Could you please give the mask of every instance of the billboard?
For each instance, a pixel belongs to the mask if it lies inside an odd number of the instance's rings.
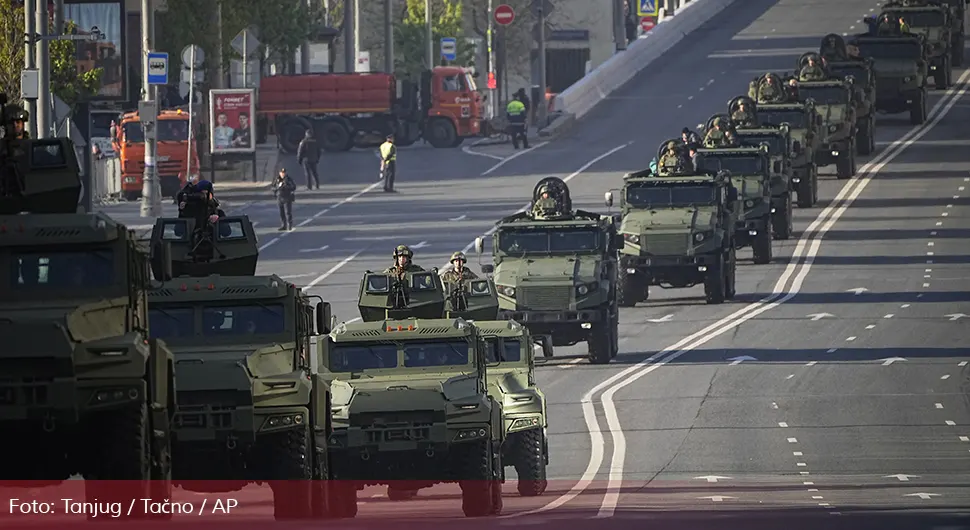
[[[66,0],[64,8],[64,20],[75,23],[78,34],[89,34],[96,30],[105,36],[103,40],[91,41],[74,41],[77,53],[77,71],[81,73],[97,68],[103,68],[102,83],[99,92],[91,97],[92,100],[127,100],[127,79],[125,35],[125,12],[122,0]]]
[[[252,130],[252,123],[255,111],[255,89],[211,89],[210,93],[209,110],[209,122],[210,152],[214,154],[231,153],[255,153],[255,145]]]

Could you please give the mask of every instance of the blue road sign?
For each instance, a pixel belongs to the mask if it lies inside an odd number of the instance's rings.
[[[168,53],[160,52],[148,52],[148,84],[153,85],[164,85],[168,84],[169,57]]]
[[[659,8],[657,0],[638,0],[637,7],[637,15],[641,17],[652,16],[657,16],[659,12]]]
[[[448,61],[455,61],[457,57],[457,42],[456,38],[448,37],[443,37],[440,41],[440,49],[442,58]]]

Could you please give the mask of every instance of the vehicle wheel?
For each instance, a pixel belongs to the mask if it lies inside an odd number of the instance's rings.
[[[953,66],[961,67],[964,65],[965,41],[965,37],[961,35],[953,39],[952,50],[952,62]]]
[[[610,317],[607,322],[598,323],[593,325],[587,340],[588,350],[588,357],[591,364],[608,364],[612,358],[616,356],[616,336],[618,329],[618,322],[615,321],[615,317]]]
[[[311,465],[312,458],[309,428],[305,425],[299,428],[276,434],[268,435],[263,443],[264,457],[267,464],[264,474],[269,480],[273,495],[274,519],[279,520],[290,520],[308,518],[312,517],[313,481]]]
[[[934,88],[937,90],[944,90],[948,89],[950,85],[949,82],[950,75],[947,74],[950,70],[949,65],[949,61],[947,57],[942,57],[939,62],[937,69],[933,76],[934,78]]]
[[[328,485],[327,494],[327,509],[329,517],[334,518],[355,518],[358,512],[357,495],[356,484],[348,480],[331,480]]]
[[[856,136],[856,141],[857,151],[859,155],[867,156],[871,154],[873,150],[874,144],[873,132],[874,120],[872,116],[868,116],[858,125]]]
[[[790,194],[788,194],[783,203],[775,207],[775,211],[772,215],[773,238],[777,240],[786,240],[790,238],[792,234],[792,207]]]
[[[818,191],[819,187],[818,182],[818,169],[817,165],[812,164],[811,181],[811,207],[817,205],[818,201]]]
[[[755,264],[769,264],[772,260],[772,229],[770,215],[766,220],[766,226],[756,235],[754,240],[751,245],[753,253],[753,260]]]
[[[277,122],[277,131],[279,144],[284,153],[289,154],[295,154],[298,149],[299,143],[304,139],[306,131],[312,128],[310,121],[301,117],[287,117]]]
[[[330,517],[327,509],[329,484],[331,485],[326,452],[323,452],[315,452],[314,473],[314,478],[311,486],[312,490],[311,513],[313,519],[326,519]]]
[[[634,307],[636,303],[643,299],[642,293],[649,288],[642,283],[640,275],[636,274],[629,274],[626,267],[621,266],[618,274],[618,278],[616,292],[618,303],[620,307]]]
[[[439,118],[431,121],[427,126],[425,133],[425,138],[434,148],[449,148],[453,146],[456,140],[457,133],[453,124],[448,120]]]
[[[854,174],[854,152],[850,149],[845,149],[840,152],[836,161],[837,173],[837,177],[839,180],[850,179]]]
[[[954,86],[953,79],[953,65],[951,59],[948,57],[945,58],[946,62],[945,74],[946,76],[946,85],[948,88]]]
[[[492,483],[495,482],[492,471],[493,459],[491,441],[486,440],[481,442],[468,444],[465,450],[469,452],[464,455],[462,462],[462,478],[459,482],[462,493],[462,510],[466,517],[482,517],[494,514],[494,500]]]
[[[93,421],[88,435],[94,454],[89,455],[94,463],[92,473],[84,475],[86,502],[122,502],[122,506],[128,506],[131,499],[150,498],[150,481],[152,477],[151,444],[151,427],[147,404],[143,403],[138,406],[125,409],[119,412],[99,414]],[[146,514],[141,510],[134,510],[130,518],[137,519],[149,518],[152,514]],[[122,489],[112,481],[129,481]],[[94,520],[97,514],[88,514],[88,520]]]
[[[911,124],[918,125],[925,123],[927,115],[926,102],[926,94],[924,90],[920,90],[911,104],[910,117]]]
[[[318,132],[320,147],[327,152],[341,152],[350,150],[353,146],[353,137],[351,132],[344,123],[334,120],[329,120],[320,124]]]
[[[729,248],[728,253],[728,257],[725,276],[725,298],[728,300],[732,300],[736,295],[736,273],[737,269],[736,250],[732,244]]]
[[[814,165],[810,165],[806,171],[801,175],[801,179],[797,186],[796,192],[797,198],[797,205],[801,208],[809,208],[814,206],[814,182],[816,169]]]
[[[547,489],[547,477],[544,451],[545,445],[544,435],[541,427],[511,434],[512,439],[511,453],[514,467],[518,477],[517,489],[520,496],[527,497],[539,496]]]
[[[719,253],[716,264],[712,267],[708,269],[704,282],[705,297],[708,304],[720,304],[724,302],[726,297],[726,284],[725,280],[726,258],[723,253]]]

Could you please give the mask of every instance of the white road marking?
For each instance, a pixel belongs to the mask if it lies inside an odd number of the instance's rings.
[[[481,176],[486,176],[492,173],[502,167],[509,162],[521,156],[547,145],[550,142],[541,142],[531,147],[517,152],[501,160],[496,164],[481,174]]]
[[[956,426],[956,424],[954,421],[950,420],[946,420],[945,423],[948,426]]]
[[[951,375],[947,374],[940,377],[941,380],[946,380],[950,378],[950,376]]]
[[[851,336],[845,339],[845,340],[850,342],[856,340],[857,337],[855,336]]]
[[[797,443],[797,439],[795,438],[787,438],[787,441],[790,443]]]
[[[867,325],[865,329],[870,330],[875,328],[877,326],[873,325]]]
[[[939,409],[943,409],[944,407],[942,403],[935,403],[935,408]]]
[[[788,426],[789,425],[785,422],[780,422],[779,421],[778,426],[782,428],[787,428]]]
[[[316,278],[306,285],[303,289],[310,289],[328,278],[359,256],[365,249],[362,249],[344,259],[333,267]]]
[[[505,157],[488,153],[484,153],[472,150],[472,148],[479,144],[481,142],[476,142],[469,146],[464,146],[461,148],[462,152],[469,155],[485,157],[501,161],[505,159]]]

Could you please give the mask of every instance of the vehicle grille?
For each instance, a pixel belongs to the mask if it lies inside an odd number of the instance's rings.
[[[646,254],[654,256],[668,256],[685,255],[689,247],[690,235],[686,233],[681,234],[645,234],[643,237],[643,243],[642,248]]]
[[[554,286],[544,287],[532,286],[517,289],[516,296],[519,308],[523,309],[540,310],[556,310],[569,308],[572,301],[572,296],[573,288],[570,286]]]
[[[352,413],[350,419],[351,426],[366,427],[364,428],[376,427],[423,426],[446,421],[445,411],[435,411],[423,410],[425,411],[408,411],[365,413]]]
[[[169,175],[177,176],[182,170],[182,163],[178,161],[166,161],[157,163],[157,171],[160,176]],[[144,171],[144,161],[139,161],[137,166],[140,172]]]

